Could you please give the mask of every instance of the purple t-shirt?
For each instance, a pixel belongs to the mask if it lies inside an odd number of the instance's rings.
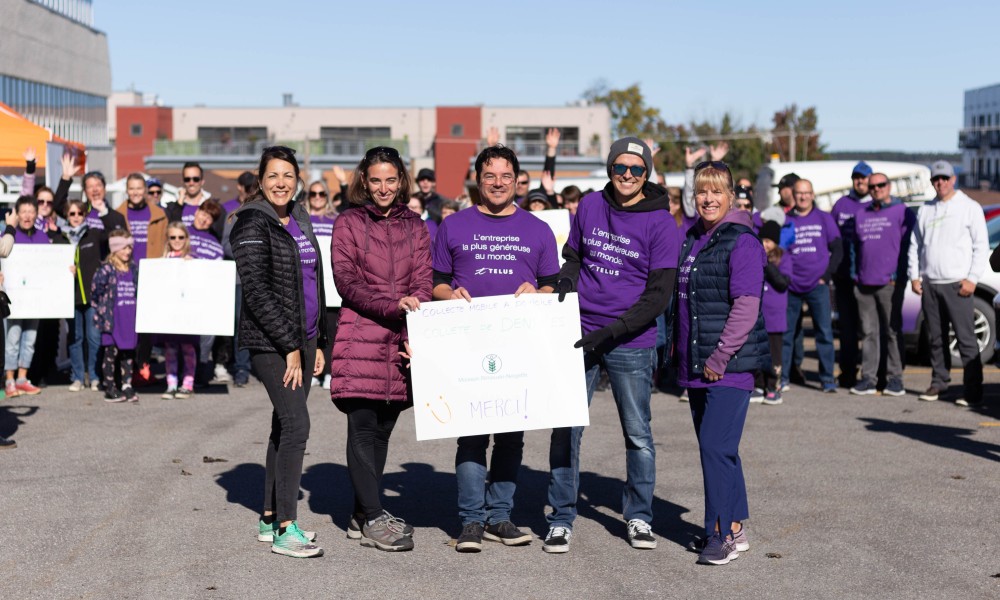
[[[753,373],[725,373],[722,379],[711,383],[691,371],[690,357],[688,351],[690,344],[690,315],[688,303],[690,272],[698,254],[704,247],[712,236],[713,230],[701,235],[696,239],[678,271],[677,281],[678,291],[678,300],[677,333],[675,344],[678,360],[678,385],[687,388],[702,388],[724,386],[748,391],[753,389],[754,378]],[[764,263],[766,258],[760,243],[752,234],[743,234],[737,240],[730,255],[729,266],[729,289],[730,297],[751,296],[759,297],[762,287]]]
[[[851,246],[857,238],[855,234],[855,217],[861,208],[870,205],[870,200],[867,196],[860,200],[849,194],[840,198],[834,205],[831,213],[839,229],[843,243],[843,258],[837,270],[837,275],[849,279],[852,275],[852,267],[850,257]]]
[[[438,231],[438,223],[431,219],[423,221],[427,228],[431,244],[433,246],[437,231]]]
[[[132,350],[136,348],[138,339],[136,331],[136,286],[130,270],[123,272],[117,272],[116,300],[113,309],[113,316],[114,328],[112,334],[102,333],[102,345],[107,346],[113,345],[122,350]]]
[[[194,215],[200,207],[199,205],[189,204],[184,204],[182,209],[181,220],[183,223],[189,230],[193,228]]]
[[[151,217],[151,211],[148,205],[138,210],[127,208],[127,219],[131,233],[134,239],[134,247],[133,256],[136,261],[147,257],[148,230]]]
[[[830,256],[829,247],[830,243],[841,238],[840,234],[832,215],[814,207],[807,215],[803,216],[794,211],[789,212],[786,217],[794,223],[796,235],[795,241],[789,249],[793,255],[793,272],[790,290],[798,294],[806,293],[814,289],[828,268]]]
[[[333,227],[336,217],[331,217],[323,215],[310,215],[310,221],[315,237],[332,237],[333,233]]]
[[[188,230],[190,238],[191,250],[191,254],[194,258],[201,259],[217,260],[222,259],[224,255],[223,246],[214,236],[210,231],[199,230],[193,227],[189,227]]]
[[[99,211],[95,208],[92,208],[90,212],[87,214],[85,219],[87,224],[90,229],[97,229],[104,230],[105,226],[103,220],[101,219]]]
[[[677,268],[680,236],[676,222],[667,210],[655,210],[647,212],[634,212],[613,209],[603,197],[602,192],[594,192],[582,198],[567,243],[580,256],[581,268],[577,285],[583,333],[587,334],[610,324],[635,304],[645,289],[649,273],[656,269]],[[620,347],[645,348],[656,346],[656,321],[651,321],[646,327],[622,343]]]
[[[779,292],[772,288],[765,277],[763,289],[762,306],[765,328],[768,333],[784,333],[787,329],[787,291]],[[779,272],[786,276],[791,277],[793,273],[793,257],[789,251],[784,251],[781,261],[778,266]]]
[[[303,290],[305,305],[306,329],[307,337],[311,339],[317,335],[319,322],[318,277],[318,263],[319,255],[307,236],[303,232],[294,217],[290,217],[285,227],[288,232],[297,243],[302,272]]]
[[[238,209],[241,205],[238,197],[226,202],[222,206],[225,211],[227,215]]]
[[[15,227],[14,239],[16,244],[49,244],[51,241],[42,229],[34,228],[30,234],[24,231],[19,227]]]
[[[856,281],[862,285],[877,286],[886,285],[895,279],[899,264],[902,241],[910,235],[915,219],[912,211],[898,200],[877,210],[873,201],[869,203],[856,213],[855,226],[857,239],[856,250]]]
[[[527,282],[537,287],[538,279],[559,274],[559,268],[555,237],[549,226],[526,210],[517,209],[510,216],[496,217],[482,213],[478,207],[453,213],[442,221],[437,231],[433,248],[433,270],[453,275],[452,288],[464,287],[472,297],[480,297],[513,294],[521,284]]]

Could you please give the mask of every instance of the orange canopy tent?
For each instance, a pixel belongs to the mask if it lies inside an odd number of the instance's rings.
[[[36,163],[39,168],[44,168],[46,163],[46,143],[51,141],[74,147],[79,150],[78,164],[81,166],[81,170],[85,168],[83,157],[85,148],[82,144],[68,141],[53,135],[46,129],[26,119],[4,103],[0,102],[0,167],[24,167],[23,152],[30,147],[34,148],[36,152]]]

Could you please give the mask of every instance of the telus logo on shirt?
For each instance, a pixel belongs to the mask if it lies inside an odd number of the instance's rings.
[[[513,275],[514,273],[513,269],[504,269],[483,267],[475,270],[475,275]]]

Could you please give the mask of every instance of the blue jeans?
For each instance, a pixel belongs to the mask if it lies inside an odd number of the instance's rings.
[[[639,519],[652,524],[652,505],[655,482],[655,451],[650,424],[650,393],[656,358],[656,348],[626,348],[618,347],[605,354],[587,353],[585,359],[588,405],[592,400],[602,365],[607,372],[623,430],[626,450],[626,480],[623,492],[622,511],[625,520]],[[576,506],[579,490],[579,451],[584,427],[553,429],[551,436],[549,459],[550,471],[548,499],[552,512],[546,516],[549,525],[571,528],[577,514]]]
[[[487,482],[486,451],[489,445],[490,435],[467,436],[458,438],[458,446],[455,458],[459,513],[463,526],[474,522],[492,524],[510,520],[517,477],[523,454],[523,431],[493,434],[494,443],[489,472],[489,482]]]
[[[97,357],[98,351],[101,345],[101,336],[94,320],[94,310],[91,306],[77,305],[75,309],[73,323],[72,338],[68,345],[71,364],[71,380],[84,382],[84,373],[85,369],[91,383],[99,380],[96,373]],[[86,366],[84,362],[84,351],[83,346],[85,338],[87,343]]]
[[[241,284],[237,284],[236,289],[235,325],[233,337],[234,353],[234,361],[235,381],[245,383],[248,379],[251,368],[250,351],[239,347],[239,324],[241,316],[242,306],[242,288]]]
[[[34,346],[37,333],[38,319],[6,319],[4,323],[5,327],[5,370],[14,371],[21,368],[26,369],[30,367],[34,352]]]
[[[788,291],[787,320],[788,326],[783,339],[782,366],[782,379],[787,380],[791,367],[796,330],[795,325],[798,321],[804,303],[808,304],[812,318],[819,361],[819,374],[822,385],[833,385],[835,352],[833,342],[830,290],[828,284],[819,284],[810,291],[802,294]]]

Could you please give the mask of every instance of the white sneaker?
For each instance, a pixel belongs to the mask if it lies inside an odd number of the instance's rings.
[[[658,543],[652,533],[650,525],[641,519],[633,519],[627,522],[628,537],[632,547],[638,549],[655,549]]]
[[[70,385],[68,389],[72,392],[78,392],[83,390],[84,386],[81,381],[73,381]]]
[[[220,364],[216,364],[214,370],[214,377],[211,383],[219,384],[232,383],[233,379],[224,365]]]
[[[323,388],[328,390],[330,389],[331,381],[331,375],[327,374],[324,378],[322,386]]]
[[[314,376],[311,381],[311,387],[319,387],[321,386],[321,382],[318,378]]]
[[[90,382],[90,390],[95,392],[100,391],[99,385],[98,381],[95,380]]]

